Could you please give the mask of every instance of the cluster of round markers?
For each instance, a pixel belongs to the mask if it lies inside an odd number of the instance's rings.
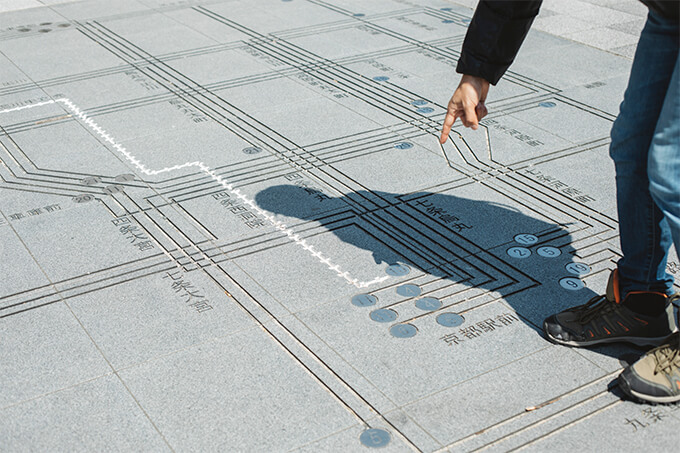
[[[559,284],[564,288],[568,290],[578,290],[582,289],[586,286],[580,277],[587,275],[591,272],[591,268],[588,264],[577,262],[570,262],[565,267],[566,271],[578,277],[566,277],[559,280]],[[529,247],[537,243],[539,238],[534,235],[523,233],[515,236],[514,241],[521,245],[508,248],[506,252],[510,257],[518,259],[525,259],[532,256],[532,251]],[[562,251],[558,248],[550,246],[541,246],[536,249],[536,254],[545,258],[555,258],[561,255]]]
[[[371,311],[369,314],[370,319],[379,323],[391,323],[396,321],[399,315],[396,311],[388,306]],[[400,323],[392,325],[389,330],[391,335],[398,338],[409,338],[413,337],[417,334],[418,330],[413,324],[407,323]],[[440,313],[436,318],[436,322],[441,325],[447,327],[457,327],[464,323],[464,318],[456,313],[448,312]],[[424,312],[433,312],[439,310],[442,306],[442,301],[433,297],[423,297],[415,300],[415,306]],[[376,305],[378,301],[377,296],[370,294],[358,294],[352,298],[352,304],[358,307],[371,307]],[[416,298],[420,296],[422,291],[419,286],[412,284],[405,284],[396,287],[396,293],[401,296],[411,298]],[[407,275],[410,271],[409,267],[403,264],[394,264],[387,267],[386,272],[389,276],[399,277]]]
[[[124,190],[124,186],[116,184],[112,184],[103,188],[103,193],[110,195],[123,192]],[[91,194],[79,194],[71,199],[76,203],[83,203],[92,201],[96,198]],[[101,178],[94,176],[90,176],[81,180],[80,183],[86,186],[92,186],[102,183]],[[114,181],[123,183],[126,182],[130,182],[135,180],[135,175],[131,174],[122,174],[114,177]]]

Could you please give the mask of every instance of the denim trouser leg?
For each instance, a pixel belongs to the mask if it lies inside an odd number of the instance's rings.
[[[654,138],[667,153],[654,160],[655,191],[658,190],[657,200],[670,199],[668,193],[675,195],[677,204],[678,182],[673,176],[662,170],[666,164],[667,154],[674,150],[674,159],[678,160],[677,126],[675,139],[661,131],[655,136],[657,125],[662,123],[661,112],[668,95],[672,76],[677,63],[679,46],[678,24],[650,12],[639,41],[629,81],[619,115],[612,128],[610,154],[615,163],[616,173],[617,200],[622,256],[618,263],[621,294],[623,298],[630,291],[654,291],[670,293],[673,280],[665,271],[668,248],[672,241],[670,229],[664,215],[652,198],[648,168],[649,151]]]
[[[648,165],[648,171],[650,182],[650,192],[654,200],[665,216],[671,231],[676,250],[680,251],[680,58],[676,56],[676,61],[674,71],[649,152]]]

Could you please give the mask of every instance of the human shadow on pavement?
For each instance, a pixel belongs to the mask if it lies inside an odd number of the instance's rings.
[[[421,192],[408,194],[408,204],[426,216],[437,221],[451,242],[470,247],[470,242],[484,250],[496,247],[496,255],[509,265],[521,268],[521,260],[505,255],[505,251],[514,246],[530,248],[534,254],[542,242],[533,246],[513,243],[513,237],[519,233],[526,233],[540,237],[547,233],[551,238],[560,237],[560,260],[553,265],[563,266],[572,261],[574,250],[570,244],[570,236],[564,227],[525,214],[510,206],[482,200],[475,200],[439,193]],[[305,221],[319,218],[322,212],[345,210],[354,206],[354,212],[360,212],[364,209],[359,206],[373,205],[376,201],[403,208],[405,195],[376,191],[361,191],[353,193],[350,197],[329,197],[316,189],[291,184],[274,186],[260,191],[254,198],[259,207],[274,214]],[[402,238],[403,247],[394,247],[356,228],[328,228],[342,241],[360,249],[370,251],[376,264],[404,264],[436,277],[445,278],[465,284],[467,280],[451,274],[450,267],[438,265],[427,257],[428,251],[412,244],[408,246]],[[597,294],[587,287],[577,291],[563,290],[564,296],[548,302],[536,299],[535,304],[549,305],[550,310],[545,316],[585,302]],[[417,219],[410,208],[402,209],[390,209],[390,215],[427,237],[436,238],[428,226]],[[639,349],[616,344],[588,348],[599,353],[618,358],[625,355],[627,361],[643,352]],[[498,289],[495,280],[484,282],[473,282],[475,287],[496,291],[505,296],[503,289]],[[528,309],[525,300],[521,306],[514,307],[520,314]],[[541,329],[532,325],[538,334],[542,335]],[[514,298],[510,298],[506,301],[512,306]],[[499,256],[499,249],[504,252]]]

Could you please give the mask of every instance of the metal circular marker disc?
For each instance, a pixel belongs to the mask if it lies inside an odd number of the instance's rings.
[[[73,201],[77,203],[82,203],[89,202],[93,200],[94,200],[94,196],[90,194],[81,194],[72,198],[72,202]]]
[[[38,31],[41,33],[46,33],[51,32],[51,29],[39,29]]]
[[[591,271],[591,267],[585,263],[573,262],[566,265],[565,269],[569,272],[576,275],[581,276],[589,274]]]
[[[402,285],[396,288],[396,292],[400,295],[406,297],[417,297],[422,293],[421,288],[416,285],[411,284]]]
[[[365,446],[371,448],[378,448],[383,447],[388,445],[391,439],[391,437],[388,431],[381,429],[371,428],[373,429],[368,429],[362,432],[360,436],[360,442]]]
[[[243,149],[242,152],[249,155],[257,154],[261,152],[262,150],[262,148],[258,147],[247,147]]]
[[[402,276],[406,275],[410,273],[410,269],[408,266],[401,264],[393,264],[389,266],[388,266],[385,271],[388,275],[396,277]]]
[[[562,278],[558,283],[565,289],[574,291],[584,289],[585,285],[583,281],[577,278],[571,277]]]
[[[437,299],[433,297],[427,297],[420,299],[415,303],[416,307],[422,310],[427,311],[434,311],[442,307],[442,302]]]
[[[524,234],[519,234],[514,237],[515,242],[516,242],[523,245],[532,245],[538,242],[538,238],[535,235],[523,233]]]
[[[414,337],[417,333],[417,328],[411,324],[398,324],[393,326],[389,330],[391,335],[397,338],[409,338]]]
[[[135,179],[135,175],[133,174],[122,174],[117,176],[113,179],[117,182],[127,182],[134,181]]]
[[[90,186],[98,184],[100,181],[100,179],[96,177],[88,177],[86,178],[85,178],[80,181],[83,185]]]
[[[359,307],[374,306],[377,302],[377,297],[371,294],[361,294],[355,295],[352,299],[352,304]]]
[[[414,106],[423,106],[428,104],[428,101],[422,99],[418,99],[413,101],[410,103]]]
[[[507,253],[510,257],[519,259],[523,259],[527,258],[532,255],[531,254],[531,250],[528,249],[523,247],[512,247],[507,250]]]
[[[63,28],[67,28],[71,26],[71,24],[67,23],[61,23],[63,24],[59,24],[58,27]]]
[[[561,255],[561,250],[557,248],[549,246],[542,246],[544,247],[539,247],[537,250],[537,254],[543,257],[549,258],[553,258],[557,257]]]
[[[382,323],[387,323],[395,321],[399,315],[393,310],[389,309],[379,309],[370,313],[369,317],[374,321]]]
[[[357,13],[353,14],[353,17],[363,17],[366,15],[363,13]]]
[[[124,187],[119,185],[109,185],[111,186],[106,186],[103,190],[104,193],[111,195],[117,193],[123,192],[124,191]]]
[[[377,76],[372,78],[374,79],[372,80],[382,82],[380,81],[385,81],[389,80],[389,77],[387,76]]]
[[[413,144],[409,142],[401,142],[394,145],[394,148],[402,150],[409,149],[413,147]]]
[[[456,327],[462,325],[465,321],[463,317],[455,313],[442,313],[436,317],[437,323],[443,326],[448,327]]]
[[[441,21],[443,22],[442,23],[448,24],[456,22],[450,19],[445,19]]]
[[[21,32],[28,32],[31,30],[28,28],[19,28],[18,31]]]
[[[424,107],[417,109],[417,112],[422,114],[426,114],[434,112],[434,109],[430,107]]]
[[[547,102],[542,102],[538,104],[541,107],[547,108],[551,108],[556,106],[556,103],[551,101],[545,101]]]

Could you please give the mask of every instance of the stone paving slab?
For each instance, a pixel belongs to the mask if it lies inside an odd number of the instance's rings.
[[[43,1],[13,0],[0,4],[0,362],[0,451],[373,451],[571,451],[584,445],[627,451],[673,451],[680,417],[676,406],[651,407],[624,400],[617,388],[616,375],[644,352],[621,344],[581,350],[554,346],[540,335],[544,317],[600,294],[619,255],[613,166],[608,156],[609,133],[625,88],[634,45],[646,12],[635,0],[547,0],[513,67],[488,96],[489,115],[476,133],[456,125],[451,141],[440,149],[437,139],[448,100],[459,78],[454,69],[475,1],[344,0],[207,0]],[[678,255],[672,250],[667,270],[680,274]]]

